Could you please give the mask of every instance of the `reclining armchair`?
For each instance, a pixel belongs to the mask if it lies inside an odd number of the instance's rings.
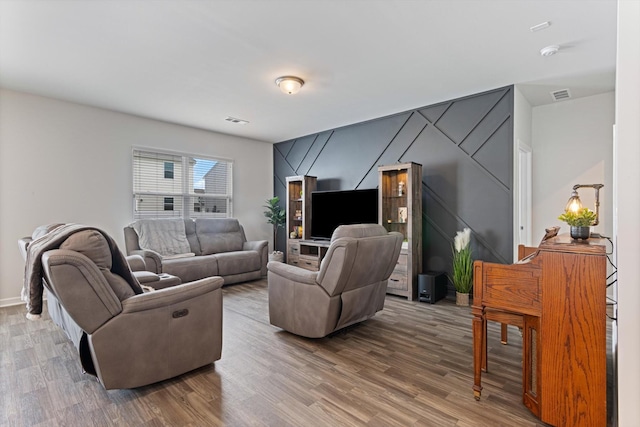
[[[268,286],[270,323],[295,334],[310,338],[320,338],[347,326],[360,322],[374,316],[376,312],[383,309],[388,279],[392,273],[399,257],[403,236],[397,232],[388,233],[383,226],[375,224],[342,225],[333,232],[330,245],[318,271],[314,272],[290,265],[272,261],[268,263]]]
[[[213,277],[144,293],[111,238],[99,230],[89,227],[70,227],[63,225],[48,234],[21,242],[20,246],[27,259],[25,286],[29,283],[30,270],[42,270],[41,282],[47,292],[47,304],[50,316],[67,334],[78,350],[83,370],[96,376],[105,389],[122,389],[143,386],[173,377],[214,362],[221,357],[222,337],[222,277]],[[39,309],[35,290],[29,289],[26,294],[32,296],[26,304],[30,314],[37,318]]]

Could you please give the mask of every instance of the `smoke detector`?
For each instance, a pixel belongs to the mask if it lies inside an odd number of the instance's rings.
[[[556,45],[551,45],[541,49],[540,52],[541,56],[545,57],[554,55],[559,52],[560,46]]]

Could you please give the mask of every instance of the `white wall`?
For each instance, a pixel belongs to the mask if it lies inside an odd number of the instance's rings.
[[[520,90],[516,84],[514,90],[514,136],[513,177],[514,181],[513,188],[514,201],[513,205],[514,211],[513,231],[514,241],[514,254],[513,259],[517,260],[517,246],[521,243],[530,246],[534,244],[531,240],[532,230],[530,217],[526,224],[522,224],[525,228],[529,227],[526,233],[527,237],[522,242],[520,238],[520,208],[519,199],[521,195],[521,187],[525,188],[522,196],[531,202],[531,194],[527,194],[527,188],[531,187],[531,182],[527,183],[521,182],[520,176],[519,157],[519,149],[522,148],[529,152],[532,151],[531,143],[532,135],[532,107]]]
[[[615,92],[609,92],[589,97],[574,99],[532,108],[533,189],[532,194],[533,239],[536,244],[544,234],[544,229],[556,225],[561,227],[560,233],[569,232],[569,225],[556,219],[563,211],[575,184],[605,184],[600,191],[600,224],[591,230],[611,237],[613,230],[613,153],[613,131],[615,99]],[[584,206],[594,210],[595,191],[589,187],[577,190]]]
[[[617,169],[615,175],[617,190],[616,200],[617,230],[616,237],[618,275],[618,409],[619,413],[618,425],[622,427],[639,425],[640,419],[640,334],[639,330],[640,318],[640,121],[640,2],[635,1],[618,0],[618,37],[616,83],[616,161]]]
[[[273,188],[272,144],[167,123],[3,89],[0,96],[0,306],[19,302],[24,263],[18,251],[17,240],[33,231],[38,225],[57,222],[74,222],[100,227],[114,237],[120,247],[124,250],[123,227],[132,221],[132,185],[131,154],[132,146],[154,147],[202,155],[218,156],[234,160],[234,215],[244,225],[248,240],[270,240],[273,232],[262,216],[264,201],[272,196]]]

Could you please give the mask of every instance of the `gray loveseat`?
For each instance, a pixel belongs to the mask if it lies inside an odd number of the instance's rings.
[[[179,277],[184,283],[212,276],[222,276],[225,284],[229,284],[258,279],[267,274],[266,266],[268,259],[268,244],[267,240],[247,241],[242,227],[237,220],[232,218],[222,219],[198,218],[194,219],[166,219],[138,220],[124,228],[125,246],[128,255],[141,255],[144,259],[147,270],[158,274],[165,273]]]
[[[135,388],[167,379],[220,360],[222,345],[222,277],[214,277],[144,293],[112,238],[97,228],[75,224],[57,224],[50,227],[39,227],[30,238],[20,239],[19,246],[26,259],[24,293],[27,302],[28,318],[37,319],[42,314],[43,292],[46,288],[48,312],[53,321],[63,329],[78,351],[83,371],[96,376],[106,389]]]

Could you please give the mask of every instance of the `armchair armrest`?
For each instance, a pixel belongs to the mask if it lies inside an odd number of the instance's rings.
[[[260,254],[261,260],[261,275],[264,276],[267,274],[268,252],[268,240],[260,240],[258,241],[245,241],[243,245],[243,250],[252,250],[256,251]]]
[[[287,279],[306,285],[316,285],[318,284],[317,280],[318,272],[308,270],[295,266],[275,261],[272,261],[267,264],[268,273],[276,274]]]
[[[243,246],[243,250],[254,250],[260,252],[262,248],[266,247],[269,241],[265,240],[260,240],[258,241],[248,241],[244,242]]]
[[[144,259],[141,255],[130,255],[125,257],[128,263],[130,268],[133,272],[140,271],[145,271],[146,269],[146,265]]]
[[[24,237],[18,240],[18,247],[19,245],[20,252],[25,260],[26,260],[27,254],[27,249],[28,245],[32,242],[32,238],[30,237]]]
[[[122,313],[132,313],[151,310],[161,307],[165,307],[185,301],[205,294],[221,288],[224,282],[224,278],[217,276],[213,276],[196,281],[133,296],[123,301],[122,302]]]
[[[146,249],[140,249],[136,250],[132,250],[129,255],[138,255],[143,258],[146,270],[157,274],[162,273],[162,257],[159,253],[152,250]]]

